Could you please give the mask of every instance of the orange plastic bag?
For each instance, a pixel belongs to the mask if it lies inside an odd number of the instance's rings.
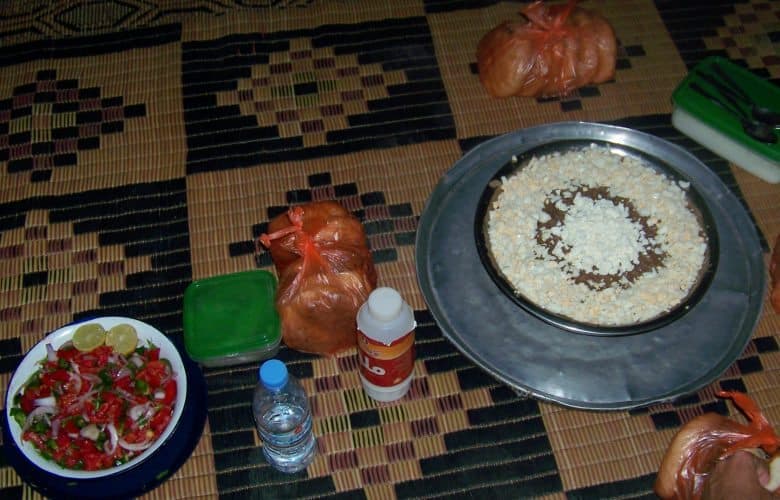
[[[376,286],[377,277],[362,224],[336,201],[321,201],[290,208],[287,212],[276,217],[269,223],[268,233],[260,236],[259,241],[270,251],[279,279],[275,303],[281,320],[283,341],[289,348],[310,353],[332,355],[356,345],[356,317],[358,310]]]
[[[499,25],[485,35],[480,41],[477,48],[477,60],[480,82],[493,97],[523,96],[532,97],[565,95],[578,88],[588,84],[606,82],[614,77],[617,45],[614,31],[608,21],[594,12],[576,7],[576,0],[570,0],[567,4],[547,6],[539,0],[521,10],[526,19],[519,22],[508,21]]]
[[[716,413],[705,413],[692,419],[680,429],[671,442],[662,460],[654,485],[654,491],[660,498],[672,500],[689,499],[701,499],[707,478],[716,462],[740,450],[751,450],[763,453],[770,459],[776,459],[780,443],[780,439],[756,403],[744,393],[732,391],[721,391],[715,394],[721,397],[730,399],[747,417],[748,423],[742,423]]]

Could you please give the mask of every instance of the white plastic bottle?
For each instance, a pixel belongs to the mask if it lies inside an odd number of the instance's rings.
[[[294,377],[290,375],[284,363],[274,358],[263,363],[259,370],[259,381],[254,394],[252,409],[257,429],[263,443],[263,453],[270,464],[279,471],[291,473],[299,471],[307,467],[316,455],[316,441],[312,432],[312,418],[308,399],[304,389]]]
[[[414,344],[416,323],[411,308],[394,288],[380,287],[371,292],[367,301],[360,308],[357,317],[357,328],[358,352],[360,364],[360,378],[364,389],[369,396],[378,401],[394,401],[404,396],[408,390],[413,376],[414,360]]]

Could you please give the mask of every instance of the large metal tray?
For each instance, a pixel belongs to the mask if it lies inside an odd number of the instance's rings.
[[[566,122],[525,129],[494,138],[469,151],[445,174],[428,200],[419,224],[416,243],[417,278],[428,307],[446,338],[477,365],[501,381],[520,392],[570,407],[599,410],[627,409],[670,400],[699,389],[717,379],[742,353],[760,316],[766,284],[764,264],[758,235],[742,204],[708,167],[683,149],[657,137],[626,128],[594,123]],[[705,294],[685,315],[659,328],[636,335],[614,336],[581,335],[547,322],[525,310],[500,290],[480,261],[473,223],[486,185],[511,157],[548,143],[587,139],[631,148],[663,160],[691,183],[711,213],[720,247],[716,271]]]

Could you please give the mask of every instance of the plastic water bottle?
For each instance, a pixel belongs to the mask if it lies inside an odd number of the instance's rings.
[[[255,390],[252,407],[256,426],[263,443],[263,453],[270,464],[280,471],[290,473],[299,471],[307,467],[316,455],[316,441],[312,432],[312,418],[310,408],[305,390],[294,377],[290,375],[284,363],[273,358],[263,363],[259,370],[259,382]]]

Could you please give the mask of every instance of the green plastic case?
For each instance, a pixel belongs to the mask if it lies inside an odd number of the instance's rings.
[[[735,143],[775,163],[780,162],[780,140],[774,144],[763,143],[750,138],[744,133],[740,121],[732,114],[690,88],[691,83],[695,82],[709,92],[719,97],[718,90],[699,76],[700,72],[713,74],[712,67],[715,63],[724,70],[730,78],[756,102],[775,109],[780,101],[780,89],[769,81],[759,78],[748,70],[722,57],[712,56],[703,60],[695,66],[673,92],[672,99],[674,105],[684,110],[694,117]]]
[[[273,357],[279,349],[281,338],[280,320],[274,304],[277,283],[273,274],[263,270],[253,270],[211,277],[192,282],[184,292],[183,317],[184,341],[186,350],[192,359],[206,367],[226,366],[257,361]]]

